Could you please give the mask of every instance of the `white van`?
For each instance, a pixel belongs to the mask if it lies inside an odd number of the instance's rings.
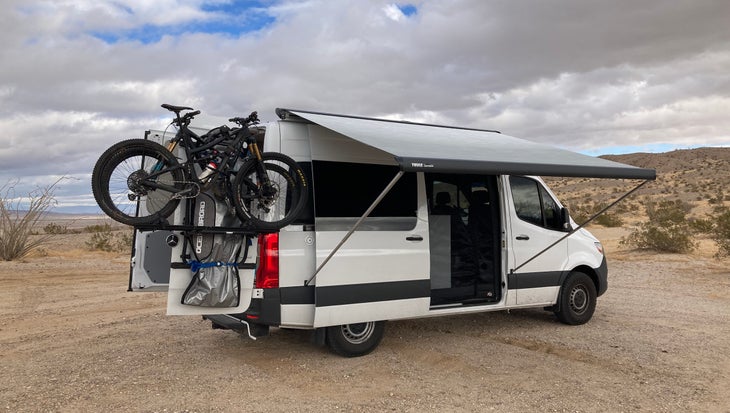
[[[204,193],[192,202],[218,206],[205,229],[180,226],[187,207],[180,206],[171,225],[157,231],[137,231],[130,280],[130,291],[168,289],[168,314],[199,314],[212,321],[213,327],[237,330],[254,338],[268,334],[270,327],[313,330],[316,339],[344,357],[368,354],[380,343],[387,320],[448,315],[543,306],[567,324],[583,324],[591,319],[598,299],[607,289],[607,266],[601,243],[585,229],[579,228],[539,176],[592,177],[655,180],[655,170],[642,169],[518,139],[492,131],[430,125],[294,110],[278,109],[279,120],[258,128],[265,151],[283,152],[300,163],[308,176],[310,194],[308,207],[293,224],[271,234],[243,234],[234,241],[240,244],[238,272],[240,295],[237,307],[205,307],[182,304],[181,299],[193,276],[189,263],[204,236],[218,244],[238,231],[225,204]],[[193,214],[205,213],[193,206]]]

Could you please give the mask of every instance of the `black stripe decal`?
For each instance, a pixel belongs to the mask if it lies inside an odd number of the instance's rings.
[[[413,281],[389,282],[319,287],[315,290],[315,286],[299,287],[280,287],[281,304],[316,304],[321,307],[326,306],[417,298],[430,297],[430,280],[415,280]],[[549,272],[541,272],[509,274],[508,279],[508,286],[510,290],[556,286],[560,285],[562,279],[563,271],[553,271]]]
[[[430,279],[416,280],[393,282],[387,282],[334,286],[316,287],[316,303],[317,307],[363,303],[417,298],[430,297]]]
[[[508,287],[510,290],[545,287],[559,286],[563,277],[564,271],[550,271],[546,272],[538,272],[526,273],[508,274]]]
[[[280,299],[282,305],[289,304],[315,304],[315,286],[301,286],[299,287],[284,287],[280,288]]]

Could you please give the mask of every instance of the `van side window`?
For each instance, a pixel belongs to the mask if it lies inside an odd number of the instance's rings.
[[[545,222],[545,227],[549,229],[562,230],[562,225],[560,208],[552,197],[548,193],[542,185],[537,185],[539,186],[541,198],[543,206],[543,211]]]
[[[560,209],[555,201],[549,194],[544,187],[534,180],[525,177],[515,176],[510,176],[510,184],[515,211],[518,217],[527,222],[546,228],[556,230],[561,230],[562,226]]]
[[[399,170],[396,166],[323,161],[313,161],[315,212],[316,217],[360,217],[396,175]],[[405,173],[396,184],[370,215],[370,217],[416,217],[417,207],[417,186],[415,173]]]

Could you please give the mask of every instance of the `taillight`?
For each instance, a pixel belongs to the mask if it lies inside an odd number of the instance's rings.
[[[256,273],[256,288],[278,288],[279,284],[279,233],[273,233],[271,234],[260,234],[258,238],[259,261]]]

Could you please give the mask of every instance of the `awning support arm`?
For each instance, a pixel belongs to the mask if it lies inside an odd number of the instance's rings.
[[[325,259],[316,270],[314,274],[303,285],[308,286],[325,265],[328,263],[333,256],[372,212],[395,185],[399,179],[403,176],[404,171],[400,170],[380,194],[354,225]]]
[[[513,274],[518,270],[544,253],[571,235],[578,231],[624,199],[632,194],[651,180],[646,180],[610,204],[574,229],[536,254],[509,272]]]

